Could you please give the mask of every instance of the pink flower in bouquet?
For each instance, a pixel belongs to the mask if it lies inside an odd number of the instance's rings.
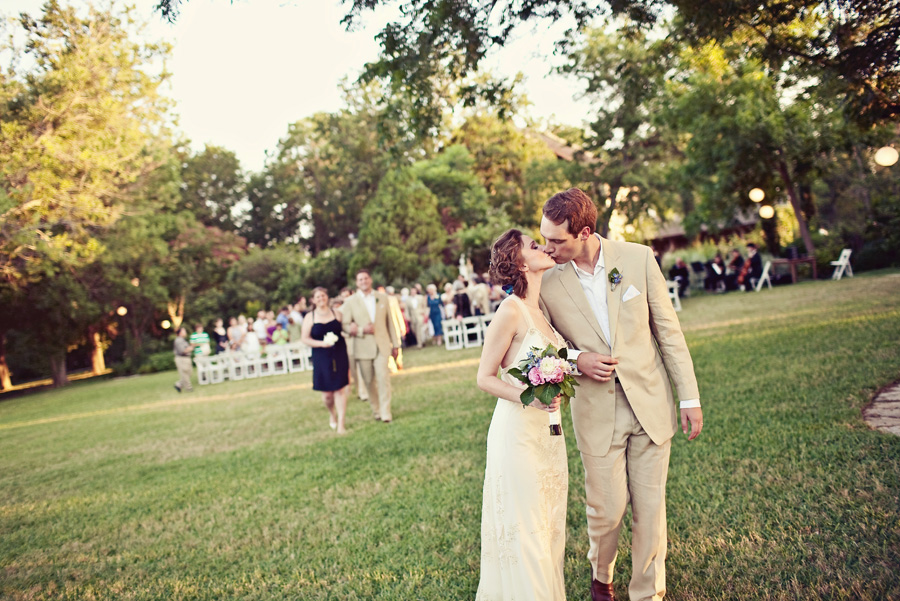
[[[543,376],[539,367],[535,365],[528,373],[528,378],[532,385],[537,386],[544,383]]]

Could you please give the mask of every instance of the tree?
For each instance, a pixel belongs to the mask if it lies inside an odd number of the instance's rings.
[[[672,99],[665,117],[677,128],[689,135],[685,150],[685,170],[705,200],[698,214],[708,224],[733,216],[734,207],[749,206],[746,194],[751,188],[761,187],[771,199],[779,188],[784,190],[797,218],[802,239],[810,256],[816,253],[808,223],[815,213],[815,201],[810,188],[819,171],[818,160],[834,150],[851,142],[853,132],[845,126],[838,106],[820,86],[803,86],[799,75],[789,70],[770,73],[755,59],[747,59],[741,43],[737,41],[726,45],[711,43],[700,49],[685,52],[683,76],[671,86]]]
[[[472,168],[487,192],[488,202],[492,208],[507,214],[513,222],[528,228],[536,226],[540,220],[540,207],[546,198],[541,188],[535,189],[527,177],[528,171],[541,162],[556,162],[557,158],[544,142],[526,131],[519,129],[511,122],[502,118],[494,111],[484,110],[470,115],[452,135],[452,142],[466,147],[474,161]]]
[[[596,111],[584,144],[594,155],[580,157],[580,178],[587,181],[593,197],[602,204],[596,229],[604,236],[608,235],[610,219],[616,209],[634,220],[651,210],[662,216],[678,196],[666,183],[661,173],[677,151],[675,138],[669,129],[660,125],[656,117],[663,108],[665,83],[675,65],[678,47],[666,38],[653,40],[637,27],[625,26],[619,32],[609,33],[601,29],[591,29],[585,32],[583,42],[571,48],[568,55],[569,61],[561,70],[584,81],[586,96],[591,99]]]
[[[153,72],[155,62],[168,52],[167,45],[135,44],[128,39],[128,31],[134,24],[129,8],[120,14],[100,12],[90,6],[85,17],[50,0],[39,20],[23,14],[18,22],[26,43],[24,50],[8,42],[0,50],[12,54],[11,68],[0,83],[0,183],[5,198],[0,207],[0,275],[7,285],[20,286],[57,274],[65,266],[87,263],[101,251],[96,233],[112,226],[125,210],[124,199],[141,178],[158,165],[158,157],[150,149],[166,121],[167,102],[157,91],[167,74]]]
[[[442,225],[449,238],[454,240],[454,234],[483,223],[490,209],[487,199],[487,193],[482,183],[474,172],[474,159],[463,145],[451,145],[432,159],[418,162],[412,167],[412,173],[420,181],[436,196]],[[460,252],[459,244],[446,246],[444,253],[444,263],[453,265]]]
[[[103,237],[130,209],[130,200],[151,172],[165,161],[168,102],[158,92],[168,74],[158,71],[159,61],[167,55],[168,45],[134,43],[128,36],[141,26],[134,21],[131,10],[103,12],[88,6],[84,15],[49,0],[39,20],[23,14],[18,21],[19,31],[0,46],[12,59],[8,71],[0,77],[0,249],[0,296],[10,301],[13,316],[34,316],[34,320],[0,324],[7,328],[29,326],[52,360],[54,384],[65,384],[65,355],[67,347],[83,338],[100,305],[92,297],[92,280],[82,271],[104,252]],[[15,39],[24,39],[24,47],[16,46]]]
[[[246,184],[239,161],[233,152],[217,146],[206,145],[202,152],[184,157],[181,171],[182,187],[181,200],[177,208],[191,211],[203,225],[217,227],[222,230],[235,231],[239,222],[238,205],[244,198]]]
[[[375,196],[363,211],[359,243],[350,264],[352,272],[364,267],[370,269],[386,283],[398,281],[410,281],[417,277],[422,270],[441,260],[441,254],[446,244],[446,235],[440,220],[437,197],[414,175],[409,167],[389,171],[382,180]]]

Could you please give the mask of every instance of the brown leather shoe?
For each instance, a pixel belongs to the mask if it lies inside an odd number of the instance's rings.
[[[592,580],[591,587],[591,597],[592,601],[615,601],[615,598],[612,583],[603,583],[596,580]]]

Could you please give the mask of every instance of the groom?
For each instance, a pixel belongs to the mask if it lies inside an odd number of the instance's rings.
[[[628,591],[631,601],[660,600],[665,594],[666,519],[665,492],[671,440],[677,428],[670,377],[678,393],[682,431],[692,440],[700,434],[703,419],[693,364],[669,296],[665,280],[650,248],[636,244],[606,240],[594,232],[598,212],[590,198],[581,190],[573,188],[552,197],[544,205],[540,231],[546,242],[545,251],[558,265],[544,275],[540,304],[551,322],[575,350],[568,356],[576,361],[582,377],[571,407],[575,435],[585,470],[590,563],[592,567],[591,595],[594,601],[614,599],[612,585],[619,533],[628,502],[632,504],[633,522],[632,544],[633,572]]]

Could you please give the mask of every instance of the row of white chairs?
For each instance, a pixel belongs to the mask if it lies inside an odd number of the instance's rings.
[[[443,320],[442,324],[445,348],[451,350],[483,346],[485,332],[495,313],[491,313],[486,315],[466,317],[461,319],[453,319]]]
[[[209,356],[199,356],[195,358],[198,381],[200,385],[220,383],[228,379],[234,381],[303,371],[312,369],[311,360],[311,348],[301,343],[291,343],[284,345],[268,345],[265,353],[232,351]]]

